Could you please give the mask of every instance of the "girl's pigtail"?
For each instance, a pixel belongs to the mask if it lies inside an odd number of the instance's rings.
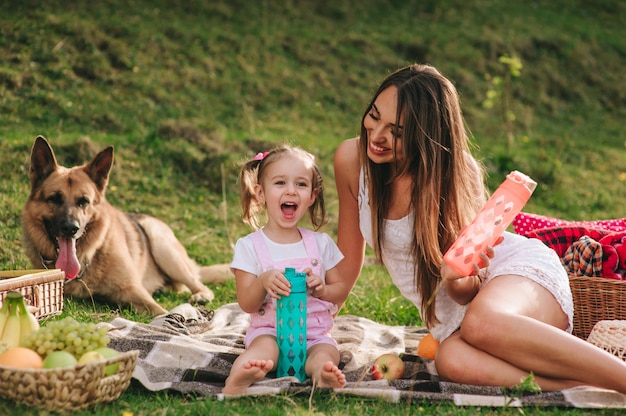
[[[255,192],[255,185],[257,184],[259,167],[265,154],[260,153],[252,159],[244,163],[239,174],[240,192],[240,201],[242,212],[242,218],[243,222],[249,225],[254,229],[260,228],[260,225],[257,216],[264,208],[262,204],[257,200]]]

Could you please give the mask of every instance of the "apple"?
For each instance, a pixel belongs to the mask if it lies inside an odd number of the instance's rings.
[[[49,369],[52,368],[57,368],[72,367],[77,364],[76,358],[70,353],[66,351],[53,351],[48,354],[45,358],[43,362],[43,368]]]
[[[372,367],[372,374],[375,379],[379,380],[383,379],[392,380],[398,379],[403,377],[405,370],[405,365],[401,358],[397,355],[389,353],[382,355],[375,360]]]
[[[95,352],[99,353],[106,359],[114,358],[120,355],[118,351],[109,347],[102,347],[95,350]],[[118,361],[117,363],[111,364],[105,367],[105,373],[107,376],[115,374],[118,371],[120,364]]]
[[[103,360],[105,357],[100,353],[96,351],[90,351],[85,353],[79,358],[78,363],[79,364],[85,364],[94,361]]]

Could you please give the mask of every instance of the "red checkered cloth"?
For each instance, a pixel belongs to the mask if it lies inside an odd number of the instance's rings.
[[[626,279],[626,218],[610,220],[589,221],[575,222],[546,217],[535,214],[521,213],[513,220],[513,225],[516,232],[530,238],[537,238],[550,247],[558,254],[565,268],[570,276],[582,276],[601,277],[617,279]]]
[[[537,238],[553,249],[562,258],[570,247],[584,236],[591,238],[597,242],[607,235],[611,234],[611,232],[604,230],[589,229],[584,227],[566,227],[559,227],[545,228],[536,230],[532,230],[523,235],[529,238]]]

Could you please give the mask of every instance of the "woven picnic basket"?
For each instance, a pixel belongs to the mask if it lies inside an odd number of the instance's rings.
[[[0,397],[25,405],[51,411],[70,411],[83,409],[95,404],[115,401],[129,386],[139,352],[138,350],[132,350],[106,360],[98,360],[68,368],[42,369],[22,369],[0,366]],[[114,375],[105,376],[105,370],[106,366],[119,363],[119,369]]]
[[[49,317],[59,315],[63,309],[63,285],[65,277],[63,272],[58,269],[43,270],[37,269],[35,270],[22,270],[0,271],[0,305],[4,300],[8,292],[13,291],[20,292],[23,296],[31,312],[40,320]]]
[[[570,276],[570,285],[573,297],[574,305],[573,334],[581,338],[586,340],[591,332],[595,324],[603,320],[626,320],[626,280],[619,280],[599,277],[579,276]]]
[[[626,320],[601,320],[593,328],[588,338],[589,342],[615,355],[624,360],[626,360]]]

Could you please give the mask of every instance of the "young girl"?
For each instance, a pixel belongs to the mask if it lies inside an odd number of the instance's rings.
[[[346,382],[345,376],[337,366],[340,358],[336,342],[330,335],[333,324],[333,315],[337,310],[336,305],[323,299],[333,296],[333,288],[325,283],[325,279],[338,273],[336,266],[343,256],[329,235],[297,227],[307,211],[316,230],[326,222],[326,216],[321,175],[312,155],[299,148],[282,146],[265,153],[261,153],[244,165],[240,173],[241,201],[244,221],[257,230],[237,241],[231,266],[235,275],[238,301],[243,310],[251,314],[251,323],[245,338],[246,351],[236,359],[223,390],[223,394],[243,394],[252,383],[262,380],[277,364],[278,348],[276,340],[276,300],[290,293],[289,283],[283,274],[287,266],[307,273],[307,284],[310,294],[307,298],[307,355],[305,371],[319,387],[342,388]],[[258,216],[264,209],[267,216],[267,223],[260,230]]]
[[[403,295],[414,303],[435,339],[441,343],[434,359],[440,378],[468,384],[509,387],[517,385],[532,372],[542,390],[558,390],[580,385],[593,385],[626,393],[626,362],[571,334],[573,303],[567,275],[557,255],[540,241],[509,233],[494,247],[488,248],[470,276],[461,276],[443,262],[443,255],[486,202],[482,168],[471,155],[458,95],[452,83],[432,66],[412,64],[389,75],[379,87],[363,114],[360,136],[343,142],[335,152],[335,176],[339,200],[338,245],[346,257],[338,266],[341,272],[328,278],[326,283],[335,287],[335,275],[343,283],[340,297],[327,299],[341,306],[362,269],[366,241],[370,245]]]

